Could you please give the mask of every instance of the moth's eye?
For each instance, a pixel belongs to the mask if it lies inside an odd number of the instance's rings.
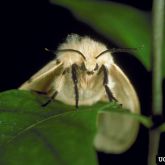
[[[97,63],[94,69],[94,71],[98,70],[99,67]]]

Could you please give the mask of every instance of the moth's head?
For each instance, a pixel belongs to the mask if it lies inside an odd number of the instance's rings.
[[[82,64],[82,67],[87,74],[91,75],[99,72],[99,71],[102,66],[103,65],[107,67],[107,68],[111,68],[110,67],[113,62],[112,56],[111,55],[108,49],[104,51],[103,51],[98,54],[99,53],[95,53],[93,57],[92,55],[91,57],[86,59]]]
[[[64,43],[60,45],[59,49],[58,47],[59,55],[58,53],[58,58],[64,62],[66,67],[69,67],[69,65],[76,64],[81,68],[88,74],[93,74],[99,71],[99,70],[103,64],[107,66],[109,68],[111,64],[113,61],[110,51],[107,51],[107,47],[103,44],[92,39],[88,37],[80,37],[79,35],[75,34],[71,35],[69,35]]]

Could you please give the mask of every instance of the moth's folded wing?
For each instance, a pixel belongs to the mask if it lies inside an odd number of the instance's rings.
[[[131,116],[116,113],[104,112],[100,112],[98,115],[97,125],[98,127],[98,131],[95,138],[94,143],[95,146],[98,150],[109,153],[120,153],[124,152],[131,147],[134,142],[135,142],[138,132],[139,128],[139,124],[138,121],[137,121],[130,117]],[[135,113],[139,114],[140,112],[140,106],[138,98],[134,89],[132,85],[128,79],[122,71],[117,65],[113,64],[110,69],[109,72],[109,78],[111,90],[116,99],[122,104],[123,108],[127,108],[129,110],[133,113]]]
[[[54,61],[49,62],[46,66],[41,69],[28,80],[19,87],[19,89],[26,90],[32,90],[42,92],[46,92],[50,89],[51,85],[56,77],[60,74],[61,74],[62,70],[62,63],[57,63],[56,60],[52,60]]]

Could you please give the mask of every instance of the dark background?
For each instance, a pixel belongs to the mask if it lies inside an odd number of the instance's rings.
[[[49,4],[48,1],[29,1],[8,1],[0,6],[3,8],[1,23],[1,56],[0,65],[1,69],[0,88],[1,91],[17,88],[33,74],[50,60],[54,58],[50,53],[44,51],[45,47],[52,49],[56,49],[59,44],[64,41],[67,34],[73,33],[77,33],[81,35],[88,35],[105,43],[110,47],[119,47],[111,42],[87,25],[75,19],[69,10],[62,7]],[[149,115],[151,111],[151,73],[147,71],[141,63],[127,53],[123,53],[121,57],[120,54],[115,55],[115,60],[128,76],[131,80],[135,87],[140,99],[142,107],[142,113],[145,115]],[[130,150],[123,154],[117,155],[98,153],[100,164],[117,164],[124,163],[122,164],[147,165],[148,133],[147,129],[142,126],[141,127],[138,138],[136,142]],[[135,7],[144,11],[150,12],[152,7],[152,1],[150,0],[141,1],[123,0],[118,0],[118,2],[124,3]],[[160,152],[163,153],[163,139],[161,145]]]

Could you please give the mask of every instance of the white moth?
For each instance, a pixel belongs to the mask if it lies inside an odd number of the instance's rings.
[[[53,99],[59,100],[66,104],[75,105],[78,107],[78,105],[91,105],[99,101],[108,101],[117,100],[123,107],[128,109],[134,113],[140,113],[139,102],[135,91],[133,87],[127,77],[122,71],[115,63],[111,54],[114,50],[109,50],[104,44],[97,42],[88,37],[81,37],[75,34],[73,34],[68,36],[65,42],[59,46],[56,53],[57,57],[51,61],[44,67],[30,78],[31,79],[27,81],[19,88],[25,90],[31,90],[40,92],[45,93]],[[138,132],[138,122],[124,115],[120,116],[114,113],[114,114],[107,112],[103,112],[98,114],[97,127],[98,125],[98,132],[95,137],[94,144],[97,149],[104,152],[119,153],[123,152],[131,146],[135,140]]]

